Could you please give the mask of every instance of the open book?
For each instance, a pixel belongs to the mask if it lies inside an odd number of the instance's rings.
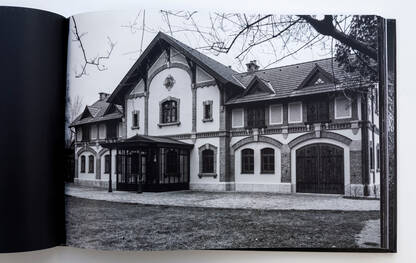
[[[60,245],[108,250],[237,249],[396,252],[396,96],[395,21],[377,16],[339,15],[285,15],[156,10],[134,10],[79,14],[68,18],[44,11],[0,6],[1,93],[0,113],[3,118],[0,166],[0,252],[13,252],[42,249]]]

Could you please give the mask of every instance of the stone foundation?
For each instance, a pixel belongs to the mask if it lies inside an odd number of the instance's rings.
[[[107,189],[109,185],[108,180],[91,180],[76,178],[74,178],[74,184],[77,185],[83,186],[100,188]],[[116,190],[116,182],[112,182],[113,191],[114,190]]]

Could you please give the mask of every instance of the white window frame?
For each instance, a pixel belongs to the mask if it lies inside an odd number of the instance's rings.
[[[301,102],[294,102],[292,103],[288,103],[288,123],[302,123],[303,121],[303,103]],[[300,121],[293,121],[291,120],[291,116],[290,105],[294,105],[296,104],[300,104]]]
[[[335,97],[334,102],[334,113],[335,119],[347,119],[352,118],[352,100],[348,98],[344,97],[347,101],[348,100],[350,104],[349,111],[349,115],[347,116],[337,116],[337,99],[342,98],[344,98],[341,96],[337,96],[339,97]]]
[[[244,127],[244,108],[236,108],[232,110],[232,128],[240,128]],[[242,113],[242,125],[240,126],[235,126],[234,123],[234,116],[233,112],[237,110],[240,110]]]
[[[269,124],[272,125],[276,125],[283,124],[283,105],[281,104],[273,104],[269,106]],[[272,107],[278,107],[276,106],[280,107],[281,111],[281,121],[276,123],[272,122]]]

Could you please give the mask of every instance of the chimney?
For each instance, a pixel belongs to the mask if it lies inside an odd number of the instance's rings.
[[[104,101],[108,98],[110,94],[104,92],[100,92],[99,95],[99,99],[100,101]]]
[[[251,60],[250,62],[246,64],[247,68],[247,72],[250,73],[252,73],[258,70],[259,68],[258,64],[257,66],[257,61],[255,60]]]

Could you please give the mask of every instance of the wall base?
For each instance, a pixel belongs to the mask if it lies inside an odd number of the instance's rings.
[[[108,189],[109,184],[108,180],[94,180],[86,179],[74,178],[74,184],[76,185],[90,187],[94,187],[99,188]],[[116,182],[112,182],[112,186],[113,190],[116,190]]]

